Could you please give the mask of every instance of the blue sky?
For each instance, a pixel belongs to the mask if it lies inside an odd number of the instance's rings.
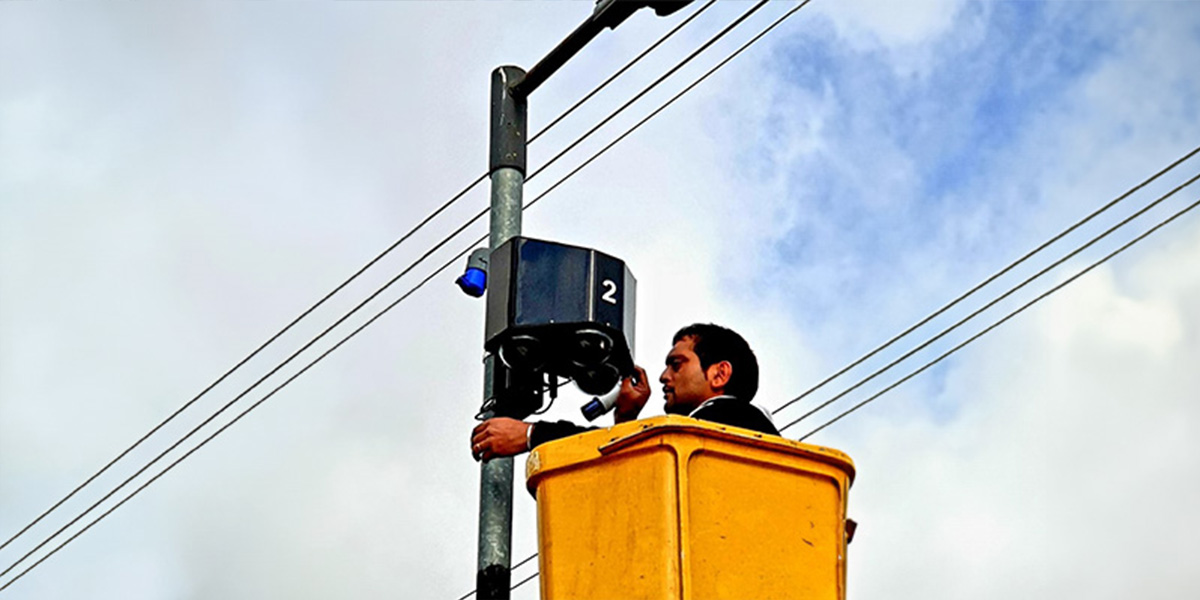
[[[499,64],[530,65],[583,19],[588,3],[398,3],[310,5],[236,4],[0,5],[0,533],[17,528],[209,382],[485,169],[487,74]],[[653,373],[677,327],[696,320],[727,323],[747,335],[763,363],[762,405],[771,408],[801,391],[1200,143],[1200,3],[1196,2],[815,2],[525,215],[526,234],[600,248],[627,261],[639,281],[637,359]],[[939,366],[813,439],[849,452],[859,466],[850,512],[863,526],[851,550],[850,598],[1193,597],[1200,543],[1125,515],[1169,515],[1180,533],[1200,526],[1195,392],[1200,386],[1200,226],[1191,215]],[[12,588],[5,598],[199,598],[458,597],[473,585],[477,470],[464,444],[480,395],[481,305],[459,293],[447,275],[427,288]],[[143,461],[230,398],[487,202],[478,188],[318,314],[133,457]],[[684,16],[665,21],[641,14],[599,39],[539,92],[530,115],[535,130]],[[747,8],[727,0],[533,146],[531,160],[539,164]],[[527,188],[532,197],[792,5],[776,2]],[[1055,248],[1058,256],[1196,171],[1196,159]],[[520,559],[536,549],[535,504],[518,489],[514,550]],[[903,351],[897,347],[779,417],[787,421]],[[547,417],[576,419],[582,395],[567,391]],[[908,363],[833,408],[844,408],[917,366]],[[1069,274],[1054,273],[999,308],[1011,309]],[[1044,258],[989,287],[989,298],[1047,263]],[[982,327],[974,324],[914,358],[925,360]],[[479,225],[434,258],[439,264],[485,231]],[[1124,233],[1071,263],[1077,268],[1133,235]],[[932,324],[945,325],[983,303],[977,300]],[[1180,198],[1148,216],[1157,219],[1182,206]]]

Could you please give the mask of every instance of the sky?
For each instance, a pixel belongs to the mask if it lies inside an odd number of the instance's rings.
[[[486,170],[488,74],[500,64],[531,66],[587,16],[589,2],[353,2],[345,3],[0,3],[0,537],[7,539]],[[762,364],[761,406],[778,407],[1200,145],[1200,2],[814,0],[769,35],[524,213],[524,234],[603,250],[626,261],[638,281],[636,360],[656,373],[675,329],[695,321],[722,323],[744,333]],[[1190,212],[943,361],[805,441],[841,449],[858,465],[848,512],[861,525],[849,550],[848,598],[1189,597],[1198,595],[1200,443],[1200,217]],[[474,587],[479,475],[467,443],[482,392],[482,305],[453,286],[456,268],[438,277],[0,595],[18,599],[458,598]],[[480,185],[42,523],[0,552],[2,570],[249,386],[488,203]],[[1200,157],[1189,160],[908,337],[774,417],[782,426],[906,352],[1200,172]],[[881,390],[1198,199],[1193,185],[785,433],[795,439]],[[541,128],[698,6],[664,19],[640,13],[595,41],[530,98],[530,132]],[[724,0],[529,148],[533,170],[752,5]],[[525,187],[530,200],[795,4],[774,1]],[[355,327],[487,231],[479,222],[345,323]],[[525,491],[518,459],[513,559],[536,552],[536,504]],[[203,436],[316,357],[305,353],[216,419]],[[545,417],[578,420],[582,393],[564,391]],[[311,348],[322,352],[350,331],[343,327]],[[537,598],[531,583],[513,598]]]

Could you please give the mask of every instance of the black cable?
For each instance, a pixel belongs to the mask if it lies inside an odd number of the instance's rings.
[[[641,91],[545,163],[529,176],[529,180],[548,168],[564,155],[573,149],[589,137],[680,69],[739,25],[757,11],[767,4],[768,0],[761,0],[673,67]],[[812,0],[807,0],[791,11],[793,12]]]
[[[1061,265],[1078,254],[1145,213],[1186,187],[1200,179],[1200,172],[1189,179],[1114,225],[1023,281],[921,344],[832,397],[781,428],[781,432],[805,419],[841,398],[925,348],[974,318],[1035,280]]]
[[[509,569],[510,573],[537,557],[539,553],[534,553]],[[476,590],[471,590],[471,591],[458,598],[457,600],[464,600],[476,594]],[[526,581],[523,581],[510,587],[510,591],[514,590]],[[535,571],[534,576],[538,575]]]
[[[344,281],[308,308],[192,398],[177,409],[71,491],[6,540],[0,546],[0,551],[36,525],[100,476],[208,393],[301,321],[373,266],[487,178],[488,174],[484,173],[422,220],[406,233],[361,267]],[[547,132],[617,78],[715,3],[715,0],[710,1],[625,65],[588,94],[569,108],[531,138],[528,143],[532,144],[536,139]],[[471,223],[486,214],[487,210],[473,218]]]
[[[557,375],[549,375],[556,380],[555,381],[543,388],[543,392],[554,389],[558,387],[568,385],[573,382],[573,378],[569,377],[565,378],[561,383],[557,381]],[[552,407],[555,401],[558,392],[556,390],[551,396],[549,401],[545,407],[531,414],[533,415],[542,415],[549,411]]]
[[[978,333],[899,380],[797,439],[802,441],[831,425],[931,367],[1053,293],[1064,287],[1125,250],[1144,239],[1157,230],[1200,205],[1199,199],[1171,216],[1071,277],[1048,290]]]
[[[711,0],[696,11],[629,62],[569,108],[557,117],[549,124],[530,138],[528,143],[531,144],[548,131],[624,73],[681,29],[716,3],[716,0]]]
[[[528,204],[524,208],[530,208],[546,195],[572,176],[654,117],[720,69],[750,46],[755,43],[778,25],[808,4],[812,0],[805,0],[780,17],[688,86],[671,98],[657,109],[639,121],[629,129],[605,146],[598,152],[578,166],[567,175],[548,188]]]
[[[929,315],[856,360],[845,366],[791,400],[771,411],[772,415],[776,414],[813,393],[835,379],[864,362],[937,317],[1054,243],[1119,203],[1200,152],[1200,145],[1163,169],[1128,190],[1114,199],[1035,248]]]
[[[474,418],[478,421],[483,421],[492,418],[491,416],[495,403],[495,396],[486,398],[479,411]],[[574,379],[569,377],[560,383],[546,383],[541,389],[542,394],[554,390],[558,387],[571,383]],[[550,401],[543,407],[531,414],[531,416],[542,415],[549,411],[552,407],[555,401],[558,392],[554,391],[551,395]],[[450,264],[446,264],[436,272],[440,273],[442,269],[447,268]],[[448,262],[451,264],[461,256],[461,254]],[[549,375],[549,377],[557,379],[556,375]]]
[[[539,576],[540,572],[536,572],[521,581],[511,587],[510,591],[516,590],[519,587],[535,578]]]
[[[538,553],[535,552],[521,561],[515,566],[511,567],[510,571],[515,570],[520,567],[537,557]]]
[[[161,453],[91,506],[47,538],[0,573],[3,576],[68,528],[77,522],[168,453],[173,450],[268,378],[343,322],[481,217],[484,211],[461,226],[430,249],[403,271],[282,362],[231,401]],[[223,431],[260,405],[377,319],[414,293],[484,240],[484,236],[440,267],[395,301],[390,304],[285,381],[161,471],[152,478],[4,585],[0,591],[6,588],[115,510]],[[687,87],[541,193],[523,208],[529,208],[665,109],[811,1],[805,0],[771,24]],[[735,25],[760,6],[756,6],[737,20]]]

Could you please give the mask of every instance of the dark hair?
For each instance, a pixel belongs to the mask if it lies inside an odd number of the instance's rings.
[[[696,323],[680,329],[673,338],[672,345],[690,336],[693,340],[693,350],[699,359],[702,369],[723,361],[727,361],[733,366],[730,378],[724,389],[724,393],[749,403],[757,393],[759,378],[759,370],[756,357],[746,341],[737,333],[727,328],[712,324],[704,324]]]

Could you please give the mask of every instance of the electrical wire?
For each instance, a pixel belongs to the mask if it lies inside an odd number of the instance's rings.
[[[1166,167],[1144,180],[1109,202],[1054,236],[959,296],[866,354],[855,360],[787,402],[771,411],[773,415],[798,402],[842,375],[871,358],[934,319],[1040,252],[1151,183],[1200,152],[1200,145]]]
[[[524,207],[531,207],[573,175],[646,123],[719,70],[785,20],[807,5],[811,0],[805,0],[774,21],[760,32],[729,55],[693,82],[608,144],[590,158],[579,165],[565,177],[558,181]]]
[[[589,100],[646,56],[705,11],[715,4],[717,0],[711,0],[685,19],[620,69],[562,113],[529,139],[529,144],[531,144]]]
[[[991,331],[1015,316],[1089,272],[1144,239],[1169,223],[1200,205],[1200,198],[1148,230],[1064,281],[1056,285],[971,337],[897,381],[807,433],[798,439],[802,441],[842,419],[943,360]]]
[[[557,375],[549,375],[556,380],[543,388],[543,392],[553,390],[561,386],[568,385],[574,381],[572,377],[563,378],[565,379],[561,382],[557,382]],[[542,415],[549,411],[552,407],[556,399],[558,392],[554,391],[550,396],[550,400],[545,406],[531,415]]]
[[[48,537],[0,573],[2,577],[73,525],[128,484],[263,382],[281,369],[438,250],[481,217],[484,211],[438,242],[418,259],[339,319],[232,400],[161,453],[91,506]],[[179,463],[291,382],[329,354],[401,302],[486,239],[485,235],[445,263],[394,302],[390,304],[265,396],[260,399],[127,496],[0,588],[1,591],[23,576],[126,502]],[[527,204],[526,209],[532,206],[665,109],[718,70],[777,25],[811,0],[805,0],[702,76],[549,187]]]
[[[521,581],[511,587],[510,592],[515,590],[524,584],[539,576],[540,572],[536,572]]]
[[[710,47],[756,12],[767,4],[768,0],[761,0],[749,9],[669,70],[589,130],[550,159],[527,178],[532,179],[538,174],[544,171],[617,116]],[[806,0],[792,11],[800,9],[811,0]]]
[[[514,571],[538,556],[538,554],[534,553],[509,569],[510,573]],[[457,600],[464,600],[476,594],[476,590],[471,590],[471,591],[458,598]],[[523,581],[511,587],[510,586],[510,591],[514,590],[526,581]]]
[[[838,400],[927,347],[997,304],[1014,293],[1067,261],[1145,213],[1188,186],[1200,179],[1200,172],[1158,198],[1057,260],[968,315],[911,350],[832,397],[781,428],[780,432],[795,425]]]
[[[300,322],[406,241],[487,178],[488,174],[484,173],[424,218],[416,225],[300,314],[193,397],[182,405],[68,493],[24,526],[0,545],[0,551],[23,535],[72,498],[160,430],[193,405]],[[681,29],[714,4],[716,0],[711,0],[612,75],[543,128],[529,140],[529,144],[551,129]],[[455,235],[488,213],[486,209],[476,215],[465,225],[456,230]],[[639,97],[649,91],[656,83],[641,92]],[[428,253],[412,265],[418,264],[427,257]],[[560,152],[555,160],[565,154]],[[445,242],[434,248],[440,248]],[[227,406],[217,412],[223,412]]]

